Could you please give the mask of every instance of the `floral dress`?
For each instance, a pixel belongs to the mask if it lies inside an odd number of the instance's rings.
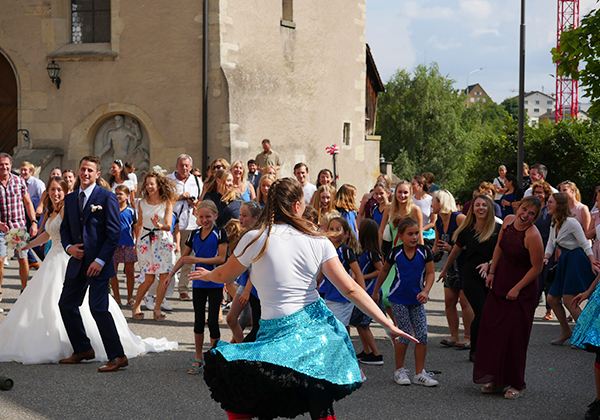
[[[170,231],[159,230],[154,225],[151,220],[154,215],[158,215],[160,219],[160,223],[167,223],[165,220],[166,204],[165,202],[155,205],[150,205],[144,197],[139,203],[143,217],[143,228],[137,243],[137,248],[138,258],[142,274],[155,274],[168,273],[173,267],[173,237]]]

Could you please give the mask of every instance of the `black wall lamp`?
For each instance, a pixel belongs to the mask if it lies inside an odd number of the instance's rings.
[[[52,60],[48,65],[46,69],[47,69],[48,74],[53,84],[56,84],[58,90],[60,87],[61,80],[59,76],[60,69],[59,65],[54,61],[56,60]]]

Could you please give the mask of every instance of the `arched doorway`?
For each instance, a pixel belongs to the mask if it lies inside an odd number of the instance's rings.
[[[17,97],[17,83],[15,75],[11,65],[5,56],[0,53],[0,152],[13,153],[13,148],[17,146],[18,138],[17,134],[18,126]]]

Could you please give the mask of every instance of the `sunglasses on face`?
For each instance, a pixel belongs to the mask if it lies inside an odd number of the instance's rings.
[[[213,168],[213,170],[219,170],[224,168],[224,166],[220,165],[215,165]]]

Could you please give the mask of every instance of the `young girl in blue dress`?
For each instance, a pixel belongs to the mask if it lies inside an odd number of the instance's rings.
[[[389,185],[385,182],[376,182],[373,192],[373,197],[376,201],[376,204],[372,208],[370,214],[370,218],[374,220],[377,223],[378,229],[381,225],[382,221],[384,212],[389,206],[389,196],[391,192]]]
[[[327,231],[333,235],[329,238],[336,249],[338,257],[349,275],[352,275],[356,282],[365,290],[365,285],[363,276],[359,266],[355,250],[358,250],[360,246],[347,221],[342,217],[334,217],[329,222]],[[348,327],[354,306],[348,299],[341,294],[339,290],[330,283],[328,279],[324,276],[323,278],[325,294],[325,303],[329,309],[344,326]]]
[[[225,229],[214,225],[218,215],[216,204],[209,200],[199,202],[194,214],[200,228],[192,232],[186,242],[186,248],[172,270],[161,286],[166,289],[173,275],[185,264],[195,264],[195,269],[202,268],[211,270],[225,262],[228,244],[228,238]],[[194,326],[195,348],[195,358],[186,373],[193,374],[198,374],[204,365],[203,356],[204,333],[206,316],[205,307],[208,299],[208,325],[210,336],[211,348],[220,340],[220,331],[218,321],[219,310],[223,295],[223,285],[219,283],[207,282],[197,280],[193,282],[193,304],[195,317]]]
[[[372,296],[376,303],[380,301],[379,290],[394,265],[396,272],[388,297],[398,328],[405,330],[413,329],[415,338],[420,342],[415,345],[415,356],[416,372],[411,383],[427,386],[434,386],[438,384],[425,370],[425,362],[428,338],[426,312],[423,304],[427,303],[434,280],[434,268],[432,251],[427,247],[418,243],[420,238],[420,227],[418,221],[408,217],[403,219],[398,226],[398,233],[403,244],[393,248],[388,255],[378,278]],[[401,385],[410,385],[411,381],[408,376],[409,370],[404,367],[405,358],[409,341],[400,337],[395,346],[396,372],[394,376],[395,382]]]
[[[359,231],[360,239],[360,244],[362,252],[358,258],[358,263],[364,279],[367,293],[372,296],[379,273],[383,266],[381,256],[378,234],[378,225],[374,220],[366,219],[361,222]],[[383,365],[383,357],[378,351],[370,326],[372,319],[361,311],[358,307],[354,307],[350,323],[350,325],[355,326],[359,335],[363,349],[357,356],[358,361],[365,364],[378,365]],[[380,309],[384,312],[383,299],[380,298],[379,303]]]

